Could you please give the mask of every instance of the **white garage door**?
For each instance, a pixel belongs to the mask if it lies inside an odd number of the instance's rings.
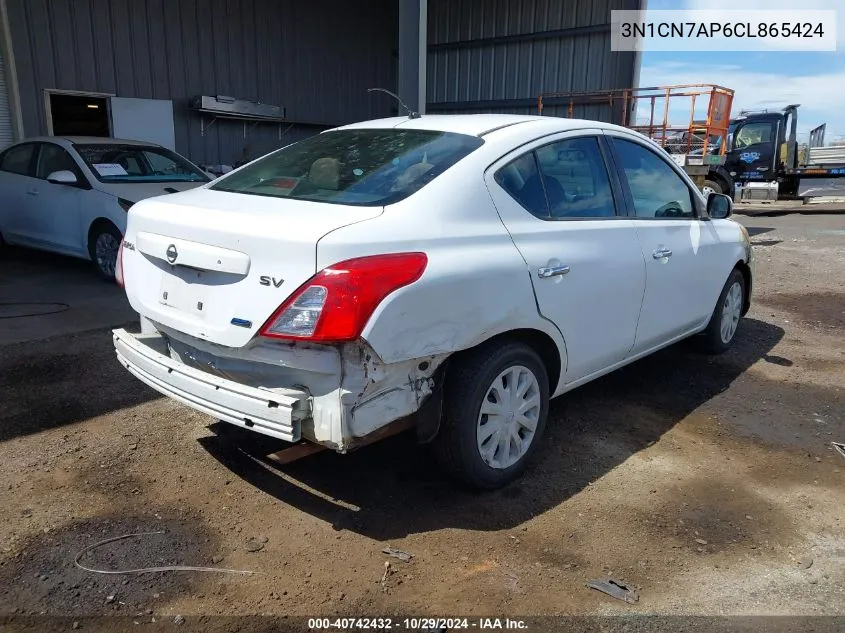
[[[13,140],[11,119],[5,74],[5,66],[1,51],[0,53],[0,150],[11,144]]]

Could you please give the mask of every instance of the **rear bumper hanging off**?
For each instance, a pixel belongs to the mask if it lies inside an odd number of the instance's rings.
[[[260,433],[291,442],[298,442],[301,438],[301,422],[310,416],[310,398],[305,391],[287,389],[282,393],[240,384],[185,365],[174,360],[167,354],[167,343],[160,334],[132,334],[123,329],[113,330],[114,344],[119,362],[140,380],[161,393],[213,417]]]

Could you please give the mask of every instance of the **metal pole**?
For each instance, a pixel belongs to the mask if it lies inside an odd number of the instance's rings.
[[[426,39],[427,9],[427,0],[400,0],[399,7],[399,29],[398,46],[399,50],[398,93],[401,99],[407,103],[411,108],[421,114],[425,112],[426,98],[426,71],[427,49]]]
[[[655,109],[656,97],[651,95],[650,101],[651,105],[650,110],[649,133],[649,137],[653,139],[654,127],[654,113]]]
[[[693,133],[694,133],[694,117],[695,109],[696,93],[691,96],[691,104],[690,123],[688,140],[687,147],[687,153],[689,153],[691,149]],[[705,135],[709,129],[709,125],[705,131]],[[705,140],[705,150],[706,148],[706,138]]]
[[[627,127],[628,123],[628,100],[629,94],[626,89],[623,94],[623,102],[622,125]]]

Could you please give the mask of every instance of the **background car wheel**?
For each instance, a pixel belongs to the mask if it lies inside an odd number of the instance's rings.
[[[740,270],[734,269],[729,276],[724,286],[710,320],[701,340],[703,351],[714,354],[722,353],[732,346],[741,319],[745,298],[745,280]]]
[[[548,415],[549,401],[549,388],[547,372],[541,359],[533,349],[520,343],[498,341],[463,354],[454,360],[446,379],[443,417],[440,430],[434,441],[434,448],[439,462],[451,476],[477,489],[495,489],[513,480],[523,472],[540,443]]]
[[[725,193],[722,188],[720,184],[712,180],[706,179],[703,186],[702,191],[706,197],[710,193],[714,193],[721,194]]]
[[[90,258],[95,265],[100,276],[106,280],[114,280],[116,260],[122,236],[119,230],[112,224],[104,222],[93,226],[90,232],[88,245]]]

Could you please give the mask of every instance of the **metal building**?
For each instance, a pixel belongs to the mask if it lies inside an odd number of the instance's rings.
[[[640,0],[429,0],[427,111],[451,113],[489,112],[537,114],[537,96],[543,92],[565,92],[634,87],[638,84],[640,60],[634,52],[611,52],[611,9],[640,9]],[[574,115],[581,118],[609,120],[609,107],[592,105],[575,109]],[[546,104],[544,114],[563,115],[564,106],[551,101]]]
[[[117,117],[128,109],[131,116],[144,118],[146,127],[165,124],[155,103],[115,102],[112,97],[162,101],[171,108],[175,149],[197,161],[230,163],[260,155],[290,140],[342,122],[389,114],[390,98],[365,92],[371,86],[395,87],[397,13],[394,0],[370,0],[356,4],[341,0],[321,0],[311,3],[287,0],[5,0],[5,18],[12,40],[2,48],[13,53],[13,81],[17,82],[20,125],[25,136],[56,133],[56,105],[74,107],[65,97],[76,97],[81,106],[101,106],[109,112],[113,129]],[[282,107],[282,121],[226,118],[196,112],[189,106],[193,97],[223,95]],[[114,129],[116,135],[127,136],[123,129]]]
[[[81,132],[137,138],[166,144],[201,164],[237,164],[330,126],[397,113],[397,105],[388,95],[366,92],[371,86],[397,90],[413,109],[431,112],[535,112],[539,92],[635,86],[639,62],[634,53],[610,52],[610,9],[636,8],[641,0],[369,0],[355,3],[342,0],[121,0],[0,0],[0,147],[25,136]],[[577,114],[603,118],[601,108]]]

